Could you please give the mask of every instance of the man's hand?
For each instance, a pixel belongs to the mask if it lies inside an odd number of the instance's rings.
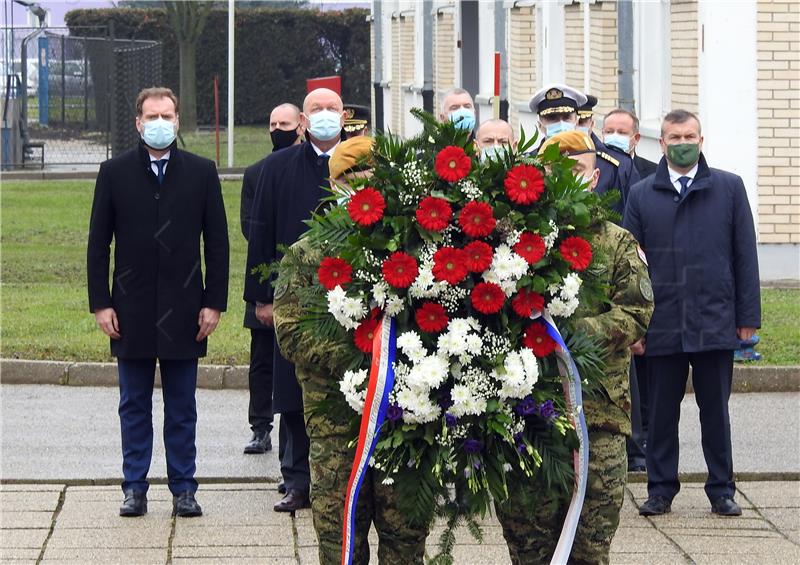
[[[645,354],[646,344],[646,338],[643,337],[639,340],[630,346],[631,353],[636,356],[640,356]]]
[[[257,305],[255,310],[255,314],[257,318],[261,323],[273,328],[273,303]]]
[[[738,338],[742,341],[748,341],[752,338],[756,331],[756,328],[750,327],[741,327],[736,329]]]
[[[200,342],[210,335],[216,328],[220,319],[220,312],[221,311],[209,308],[201,308],[198,319],[198,324],[200,328],[199,332],[196,337],[196,341]]]
[[[103,308],[95,311],[96,324],[101,328],[104,333],[112,339],[117,340],[121,338],[119,331],[119,322],[115,310],[112,308]]]

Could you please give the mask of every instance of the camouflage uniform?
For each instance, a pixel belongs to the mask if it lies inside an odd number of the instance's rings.
[[[345,495],[354,457],[354,448],[347,445],[353,438],[349,422],[354,415],[352,411],[315,410],[338,386],[338,380],[345,370],[342,361],[346,348],[334,342],[327,342],[299,331],[298,323],[304,313],[295,290],[312,284],[311,275],[290,269],[279,277],[276,287],[274,303],[274,321],[279,346],[285,357],[295,364],[297,377],[302,388],[307,432],[310,439],[311,499],[314,526],[319,540],[319,557],[322,565],[339,564],[341,557],[343,512]],[[383,565],[423,563],[428,528],[412,527],[398,510],[396,497],[392,487],[382,483],[382,479],[374,469],[369,469],[364,479],[357,506],[353,564],[369,563],[370,550],[367,536],[373,521],[379,536],[378,560]],[[307,240],[302,239],[291,247],[298,253],[287,254],[283,261],[289,261],[291,256],[300,256],[308,265],[318,263],[322,256],[310,247]]]
[[[584,399],[584,409],[589,431],[589,471],[586,495],[569,563],[608,563],[610,544],[618,526],[627,472],[626,437],[631,434],[628,368],[630,361],[629,346],[645,335],[653,308],[653,296],[646,265],[639,256],[635,239],[629,232],[609,222],[604,222],[594,229],[591,241],[597,258],[590,269],[608,288],[610,303],[592,309],[584,305],[573,316],[576,326],[600,341],[607,353],[606,373],[601,381],[602,390]],[[558,540],[572,493],[564,493],[560,496],[548,496],[535,490],[530,481],[510,481],[510,496],[507,503],[495,504],[513,564],[549,563]],[[526,508],[517,502],[522,499],[532,502],[532,508]]]

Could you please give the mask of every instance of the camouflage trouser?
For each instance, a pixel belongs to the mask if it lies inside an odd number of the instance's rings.
[[[311,499],[314,526],[319,540],[320,565],[339,564],[341,559],[343,512],[345,495],[354,457],[354,450],[347,447],[350,437],[345,427],[337,424],[324,414],[315,413],[307,416],[307,428],[310,439]],[[423,564],[428,528],[411,526],[397,508],[397,499],[392,487],[381,483],[380,476],[370,468],[364,478],[357,505],[353,564],[369,564],[370,554],[368,535],[370,525],[374,522],[379,537],[378,560],[382,565]]]
[[[624,434],[594,430],[589,432],[589,471],[586,495],[569,562],[576,563],[608,564],[610,544],[618,526],[627,474],[627,459]],[[495,506],[509,550],[512,562],[516,565],[530,565],[550,562],[558,540],[571,497],[571,492],[559,497],[548,496],[529,490],[523,495],[521,489],[526,487],[524,481],[509,481],[509,501]],[[522,498],[531,503],[531,508],[522,507],[518,502]]]

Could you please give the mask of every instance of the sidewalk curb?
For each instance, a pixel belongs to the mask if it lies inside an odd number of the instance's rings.
[[[80,386],[117,386],[117,363],[101,363],[0,359],[0,384],[42,384]],[[732,391],[736,393],[761,392],[800,392],[800,366],[738,366],[734,367]],[[199,365],[197,388],[214,389],[248,389],[248,366]],[[156,377],[156,385],[160,387],[160,377],[157,370]],[[692,392],[691,380],[686,390]]]
[[[54,180],[88,180],[95,181],[100,167],[96,170],[66,171],[33,170],[3,171],[2,176],[3,180],[8,181],[31,181]],[[246,167],[235,167],[229,168],[226,167],[217,169],[220,181],[236,181],[242,179]]]

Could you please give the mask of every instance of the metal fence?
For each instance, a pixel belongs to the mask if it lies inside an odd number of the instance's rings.
[[[105,28],[87,28],[82,36],[71,36],[66,28],[23,29],[3,30],[13,35],[15,58],[5,57],[14,63],[4,63],[4,75],[13,74],[19,76],[22,86],[12,93],[5,92],[5,98],[16,97],[21,100],[21,126],[23,163],[3,163],[4,167],[39,166],[95,165],[136,145],[138,136],[134,127],[135,97],[141,88],[161,84],[161,44],[157,42],[114,39],[112,30]]]

